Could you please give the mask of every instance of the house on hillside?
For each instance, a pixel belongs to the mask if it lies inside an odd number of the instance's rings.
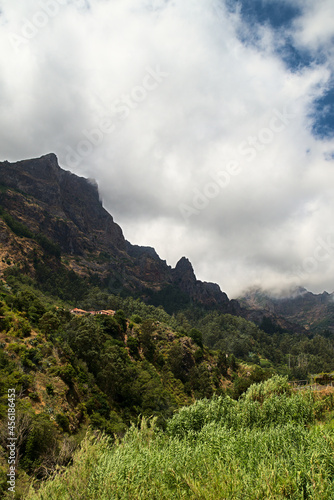
[[[92,312],[93,314],[106,315],[110,316],[114,316],[115,312],[114,310],[102,310],[98,311]]]
[[[70,313],[71,313],[78,316],[82,316],[86,314],[90,314],[86,311],[81,309],[75,308],[71,310],[70,309]]]
[[[92,311],[88,311],[77,308],[73,308],[75,309],[70,310],[71,313],[78,316],[82,316],[87,314],[94,315],[103,315],[114,316],[115,312],[114,310],[106,310]]]

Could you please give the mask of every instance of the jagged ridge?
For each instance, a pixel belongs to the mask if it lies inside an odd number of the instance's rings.
[[[34,233],[43,233],[61,248],[64,263],[81,275],[95,274],[106,281],[113,292],[120,288],[139,293],[148,299],[154,295],[172,287],[184,295],[190,303],[216,308],[223,312],[240,313],[240,307],[237,301],[230,301],[217,284],[202,282],[197,280],[191,264],[185,257],[181,258],[174,270],[161,259],[153,248],[133,245],[125,240],[121,228],[114,221],[111,215],[103,208],[96,182],[78,176],[62,169],[59,165],[56,155],[52,153],[39,158],[10,163],[6,161],[0,163],[0,172],[1,184],[5,186],[1,194],[1,206],[18,221],[23,223]],[[21,247],[22,259],[25,252],[24,241],[16,239],[15,244]],[[8,236],[2,239],[2,245],[10,244]]]

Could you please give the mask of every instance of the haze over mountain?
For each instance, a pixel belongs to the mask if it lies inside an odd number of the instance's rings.
[[[255,310],[261,311],[261,315],[275,316],[279,318],[283,317],[292,324],[297,324],[308,330],[315,332],[323,331],[334,332],[334,293],[330,294],[325,291],[320,294],[313,294],[304,288],[301,287],[292,289],[288,292],[275,294],[272,292],[261,289],[251,288],[239,298],[241,305],[248,308],[252,311],[253,318],[256,318]]]

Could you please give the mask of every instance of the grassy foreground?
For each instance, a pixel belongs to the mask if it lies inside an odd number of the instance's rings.
[[[139,428],[133,425],[121,442],[111,443],[110,439],[101,435],[88,435],[74,458],[73,465],[62,471],[52,480],[45,482],[37,493],[31,488],[28,499],[90,500],[125,499],[139,500],[180,499],[305,499],[334,499],[334,431],[330,419],[330,413],[333,408],[333,393],[320,396],[311,392],[293,394],[285,379],[277,377],[250,387],[246,394],[238,401],[225,397],[199,401],[178,411],[169,422],[166,433],[156,429],[153,421],[142,420]]]

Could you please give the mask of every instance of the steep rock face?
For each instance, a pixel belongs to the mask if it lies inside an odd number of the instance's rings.
[[[190,262],[186,257],[182,257],[172,271],[172,277],[173,283],[179,287],[181,291],[185,293],[191,297],[193,301],[204,304],[209,307],[216,307],[227,313],[236,314],[241,314],[241,309],[237,301],[230,301],[225,293],[221,291],[220,287],[217,284],[204,282],[197,280],[192,266]]]
[[[121,229],[113,220],[112,216],[102,207],[96,183],[61,169],[54,153],[39,158],[10,163],[6,161],[0,163],[0,183],[3,187],[0,196],[1,207],[14,218],[26,226],[35,234],[41,233],[60,246],[63,257],[63,263],[81,275],[95,274],[108,281],[110,290],[115,291],[123,289],[149,297],[151,293],[158,293],[162,290],[175,289],[186,295],[191,303],[212,307],[218,307],[221,311],[236,314],[240,313],[240,305],[235,301],[229,301],[227,295],[221,291],[218,285],[197,280],[190,262],[186,258],[182,258],[174,270],[158,256],[153,248],[133,245],[125,240]],[[16,255],[16,260],[23,259],[26,254],[27,241],[15,237],[15,245],[23,251]],[[1,228],[1,242],[9,241],[11,233],[3,223]],[[31,243],[30,250],[35,246]]]
[[[175,267],[172,271],[173,282],[179,285],[181,289],[185,292],[194,294],[196,290],[196,277],[194,273],[193,268],[190,262],[186,257],[182,257],[178,262]]]
[[[132,273],[144,282],[143,283],[159,284],[158,289],[166,283],[170,283],[171,271],[171,267],[167,265],[166,261],[160,259],[154,248],[150,247],[143,247],[126,242],[126,249],[127,253],[132,259]]]
[[[121,229],[103,207],[99,199],[97,186],[83,178],[77,176],[60,168],[56,157],[53,153],[37,159],[27,160],[14,163],[0,162],[0,175],[1,183],[16,190],[8,195],[1,198],[5,207],[23,219],[27,226],[34,230],[38,229],[60,245],[62,251],[66,253],[81,254],[88,250],[93,251],[96,246],[106,249],[110,247],[121,250],[125,250],[125,241]],[[18,191],[29,195],[31,203],[23,196]]]

